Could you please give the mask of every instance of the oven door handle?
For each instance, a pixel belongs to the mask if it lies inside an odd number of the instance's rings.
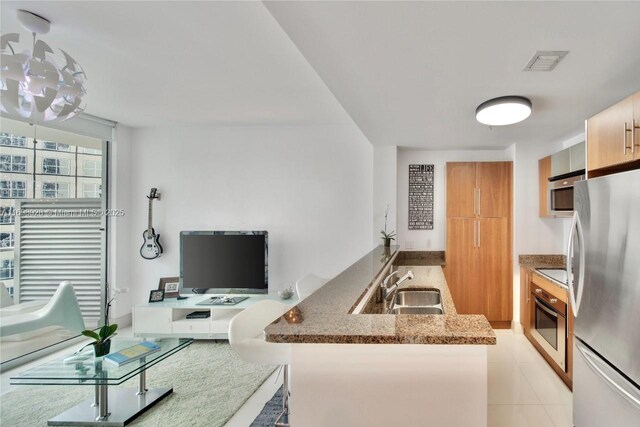
[[[556,312],[550,309],[543,304],[542,304],[538,298],[535,298],[535,302],[538,307],[542,309],[549,314],[557,318],[559,314]]]

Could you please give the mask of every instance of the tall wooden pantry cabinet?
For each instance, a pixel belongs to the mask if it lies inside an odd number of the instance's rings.
[[[512,162],[453,162],[447,164],[446,184],[447,188],[446,209],[447,213],[446,246],[447,281],[458,312],[462,314],[484,314],[495,328],[507,328],[511,326],[512,314],[513,275],[512,252],[512,175]]]

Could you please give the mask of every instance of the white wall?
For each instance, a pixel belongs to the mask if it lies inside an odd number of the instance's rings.
[[[396,146],[385,146],[381,147],[374,147],[373,160],[374,158],[373,173],[373,245],[377,246],[381,244],[381,230],[384,230],[385,220],[385,213],[388,205],[387,229],[387,233],[397,229],[397,214],[396,210],[397,202],[397,168],[398,164],[397,159],[398,151]],[[397,240],[391,243],[397,243]]]
[[[299,126],[295,127],[205,127],[137,129],[133,131],[132,159],[131,214],[132,222],[130,246],[131,284],[135,303],[145,302],[151,289],[157,288],[160,277],[177,276],[179,272],[179,231],[184,230],[268,230],[270,250],[269,269],[270,291],[282,288],[285,281],[294,281],[305,273],[312,272],[328,277],[335,275],[371,249],[373,190],[373,148],[356,126]],[[160,259],[147,261],[138,255],[142,232],[147,226],[147,195],[151,187],[157,187],[163,198],[154,203],[153,227],[160,234],[165,253]]]
[[[446,185],[446,162],[471,161],[503,161],[512,160],[510,150],[475,150],[443,151],[410,150],[400,149],[398,155],[397,202],[398,222],[398,244],[403,248],[409,250],[427,250],[440,251],[445,250],[446,242]],[[408,230],[408,168],[409,164],[434,164],[434,230]]]

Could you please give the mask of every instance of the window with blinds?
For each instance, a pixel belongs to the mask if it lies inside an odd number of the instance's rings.
[[[16,210],[14,285],[14,295],[18,302],[50,299],[62,281],[68,280],[72,283],[87,327],[96,326],[101,318],[102,295],[104,287],[105,267],[104,251],[105,239],[101,199],[79,199],[35,200],[22,200],[17,203]]]

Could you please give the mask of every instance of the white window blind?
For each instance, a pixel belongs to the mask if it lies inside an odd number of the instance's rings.
[[[87,327],[96,326],[101,317],[104,276],[105,271],[103,217],[99,214],[102,207],[100,199],[60,199],[50,201],[36,200],[20,200],[16,208],[16,218],[14,290],[18,302],[49,299],[62,281],[68,280],[72,283]]]

